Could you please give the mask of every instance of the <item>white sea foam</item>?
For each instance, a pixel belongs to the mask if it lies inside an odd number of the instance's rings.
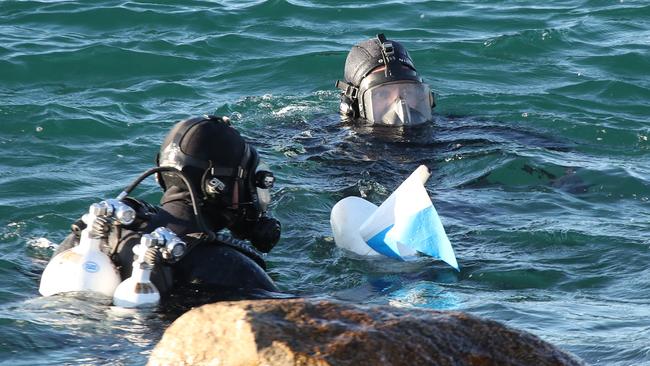
[[[32,239],[27,241],[29,246],[37,248],[50,249],[55,250],[58,246],[59,245],[55,243],[44,237],[39,238]]]

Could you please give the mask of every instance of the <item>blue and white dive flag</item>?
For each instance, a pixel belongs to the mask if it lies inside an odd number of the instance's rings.
[[[421,165],[377,208],[374,204],[357,197],[348,197],[338,202],[333,208],[331,214],[331,223],[336,245],[363,255],[374,255],[381,254],[395,259],[406,260],[413,259],[418,252],[440,259],[459,271],[459,267],[453,249],[438,215],[424,186],[430,174],[426,166]]]

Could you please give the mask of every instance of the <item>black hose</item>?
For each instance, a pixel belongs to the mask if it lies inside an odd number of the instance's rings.
[[[201,212],[198,205],[198,201],[196,198],[198,195],[193,185],[191,185],[189,180],[185,174],[180,170],[174,167],[162,166],[152,168],[144,172],[123,191],[117,196],[117,200],[121,200],[129,194],[146,178],[153,174],[161,172],[171,172],[176,174],[180,177],[187,187],[189,191],[192,204],[192,207],[198,223],[201,228],[209,237],[209,239],[214,239],[215,235],[213,231],[209,230],[203,219]]]

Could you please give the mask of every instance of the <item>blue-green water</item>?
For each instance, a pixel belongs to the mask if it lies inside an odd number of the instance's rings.
[[[283,238],[268,258],[271,274],[282,289],[299,295],[320,295],[357,302],[465,311],[527,330],[596,365],[650,365],[650,202],[650,5],[645,1],[612,0],[534,1],[400,1],[253,0],[221,2],[203,1],[91,1],[0,1],[0,363],[8,365],[63,364],[142,364],[172,318],[165,314],[123,314],[98,301],[40,298],[37,291],[40,273],[52,252],[37,246],[38,238],[60,241],[69,226],[93,202],[113,196],[153,163],[161,139],[176,120],[203,113],[226,114],[259,149],[278,177],[273,212],[284,224]],[[428,188],[453,243],[462,269],[461,273],[428,258],[411,263],[363,259],[337,249],[330,235],[329,210],[337,200],[354,193],[379,204],[420,163],[433,169]],[[335,80],[342,77],[346,53],[353,44],[382,32],[406,45],[422,75],[439,95],[434,124],[414,131],[383,131],[340,124]],[[160,196],[154,181],[148,181],[138,194],[155,203]]]

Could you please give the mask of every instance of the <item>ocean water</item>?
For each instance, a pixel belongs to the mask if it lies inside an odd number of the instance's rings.
[[[463,311],[529,331],[594,365],[650,365],[650,123],[650,4],[646,1],[613,0],[523,1],[357,1],[297,0],[201,1],[5,1],[0,2],[0,363],[4,365],[142,365],[174,316],[161,312],[123,313],[96,299],[42,298],[37,292],[40,275],[52,251],[42,243],[64,239],[70,224],[94,202],[115,196],[141,172],[152,166],[161,140],[175,121],[206,112],[229,116],[242,133],[255,144],[278,178],[272,211],[283,223],[283,239],[268,257],[271,274],[283,291],[303,296],[321,296],[367,304]],[[329,210],[341,198],[354,194],[379,204],[420,163],[432,168],[427,187],[453,244],[462,270],[458,272],[428,257],[409,263],[359,257],[336,248],[329,227]],[[434,123],[414,130],[375,129],[342,123],[337,115],[338,95],[333,82],[342,77],[345,58],[350,46],[381,32],[407,46],[418,70],[438,95]],[[136,194],[154,203],[161,197],[155,182],[147,180]]]

